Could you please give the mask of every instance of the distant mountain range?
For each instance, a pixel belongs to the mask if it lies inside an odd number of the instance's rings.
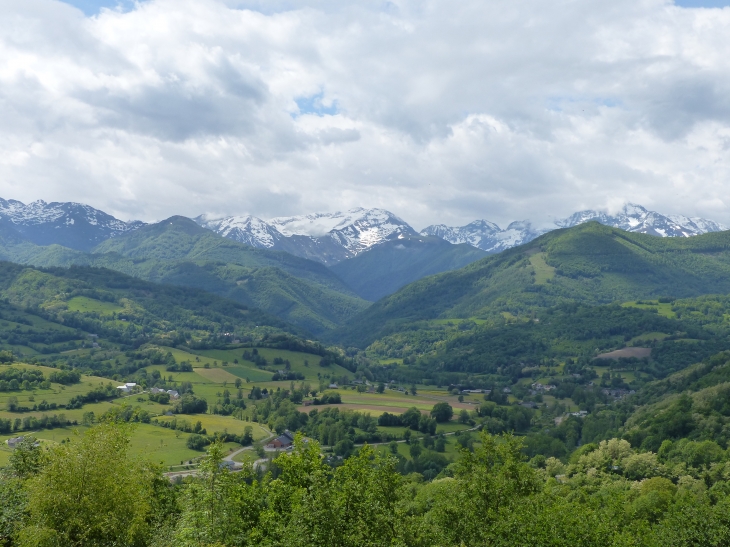
[[[222,236],[256,248],[283,251],[330,266],[354,257],[385,242],[417,236],[434,236],[456,245],[466,244],[490,253],[496,253],[528,242],[551,229],[537,229],[527,220],[513,222],[503,229],[489,220],[476,220],[463,226],[430,225],[418,233],[405,221],[387,210],[356,208],[343,212],[321,213],[264,220],[253,216],[219,216],[204,214],[193,219],[197,224]],[[20,236],[38,245],[57,244],[77,250],[89,251],[102,242],[147,225],[140,221],[123,222],[104,212],[84,204],[37,201],[27,204],[14,200],[0,199],[0,224],[17,231]],[[663,215],[634,204],[627,204],[619,213],[612,215],[596,210],[584,210],[555,222],[556,228],[567,228],[592,220],[611,227],[663,237],[687,237],[709,232],[724,231],[726,227],[714,221],[677,215]]]
[[[251,216],[235,216],[219,218],[208,215],[202,215],[194,219],[198,224],[223,236],[255,247],[283,251],[331,265],[353,257],[379,244],[401,237],[417,235],[416,231],[404,221],[390,212],[380,209],[357,208],[345,212],[323,213],[290,217],[278,217],[267,221]]]
[[[376,301],[410,283],[430,275],[458,269],[488,256],[487,252],[466,244],[452,244],[434,236],[412,235],[386,241],[352,258],[339,262],[329,268],[333,272],[361,297],[367,300]]]
[[[593,220],[605,225],[632,232],[641,233],[663,237],[689,237],[711,232],[726,231],[727,227],[719,223],[701,218],[678,215],[670,215],[666,216],[646,209],[640,205],[626,204],[619,213],[613,216],[605,213],[593,210],[581,211],[555,223],[560,228],[572,227]]]
[[[529,221],[519,221],[513,222],[505,229],[501,229],[498,225],[486,220],[478,220],[461,227],[450,227],[442,224],[429,226],[421,231],[421,235],[430,235],[438,237],[453,244],[467,244],[490,253],[496,253],[529,242],[548,230],[535,230]]]
[[[700,218],[694,218],[678,215],[664,215],[646,209],[640,205],[626,204],[618,214],[612,215],[597,210],[586,210],[575,213],[567,218],[555,221],[556,228],[569,228],[590,221],[596,221],[604,225],[632,232],[648,234],[663,237],[688,237],[710,232],[725,231],[726,227],[716,222]],[[535,230],[529,221],[513,222],[504,230],[495,224],[485,220],[477,220],[465,226],[459,227],[450,227],[443,225],[433,225],[422,230],[420,234],[437,236],[453,244],[466,243],[491,253],[499,252],[528,242],[553,229]]]
[[[535,229],[529,221],[512,222],[504,229],[486,220],[478,220],[463,226],[432,225],[418,233],[405,221],[387,210],[358,208],[349,211],[274,218],[266,221],[252,216],[218,217],[204,214],[192,220],[177,216],[153,225],[138,221],[125,222],[85,204],[36,201],[30,204],[0,199],[0,259],[39,266],[93,265],[106,267],[149,280],[202,288],[264,310],[317,334],[333,328],[368,305],[425,276],[458,269],[487,256],[527,243],[551,230]],[[613,228],[665,237],[687,237],[726,229],[722,225],[705,219],[663,215],[629,203],[616,216],[593,210],[582,211],[554,223],[557,228],[567,228],[593,220]]]
[[[195,219],[200,225],[224,236],[255,247],[282,250],[330,265],[346,260],[385,242],[416,235],[416,231],[402,219],[386,210],[357,208],[344,212],[275,218],[267,221],[251,216],[214,217],[209,215],[201,215]],[[611,215],[597,210],[584,210],[555,222],[556,228],[548,229],[535,229],[529,220],[512,222],[504,229],[487,220],[476,220],[464,226],[431,225],[420,231],[420,235],[437,237],[455,245],[466,244],[490,253],[496,253],[526,243],[551,230],[570,227],[593,220],[605,225],[629,231],[665,237],[687,237],[726,229],[723,225],[709,220],[676,215],[666,216],[634,204],[627,204],[617,215]]]

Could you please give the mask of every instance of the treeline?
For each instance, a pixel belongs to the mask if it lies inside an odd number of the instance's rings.
[[[52,383],[57,383],[65,385],[70,385],[80,382],[80,373],[76,371],[64,370],[53,371],[46,377],[41,370],[37,369],[9,367],[11,368],[0,368],[0,392],[40,389],[50,389]]]
[[[400,426],[407,427],[414,431],[418,431],[434,435],[436,431],[437,423],[436,419],[422,414],[417,408],[413,407],[407,410],[403,414],[399,415],[392,414],[385,412],[379,416],[377,422],[379,426]],[[448,421],[451,417],[450,415],[448,419],[442,421]]]
[[[40,429],[50,429],[66,427],[70,425],[77,425],[77,422],[68,420],[64,414],[53,415],[49,416],[44,414],[39,417],[31,416],[23,418],[5,419],[0,417],[0,434],[6,434],[17,433],[25,431],[36,431]]]
[[[66,405],[66,409],[72,409],[81,408],[84,404],[91,403],[95,403],[101,401],[113,399],[119,396],[119,390],[110,383],[104,386],[100,386],[90,391],[84,395],[79,395],[72,397]]]
[[[49,403],[44,399],[40,403],[36,403],[31,406],[21,406],[15,396],[9,397],[6,404],[6,409],[10,412],[20,413],[61,409],[77,409],[82,408],[85,404],[114,399],[119,396],[119,390],[110,384],[95,388],[83,395],[79,395],[73,396],[66,404]]]
[[[466,547],[530,545],[714,547],[727,544],[730,537],[730,503],[727,476],[729,465],[724,451],[699,446],[668,446],[659,453],[635,451],[626,441],[614,440],[581,448],[567,465],[553,459],[525,463],[519,440],[513,437],[483,434],[472,452],[464,448],[459,461],[444,468],[435,481],[424,482],[422,473],[398,474],[399,458],[385,450],[363,447],[334,467],[321,456],[317,442],[296,440],[294,450],[275,459],[265,475],[248,468],[233,474],[223,464],[223,444],[214,442],[201,462],[199,475],[172,484],[161,476],[161,468],[129,455],[129,435],[123,425],[105,423],[66,443],[44,448],[28,439],[12,453],[10,464],[0,478],[0,543],[21,547],[133,545],[139,547],[261,546],[348,547],[394,545],[404,547]]]

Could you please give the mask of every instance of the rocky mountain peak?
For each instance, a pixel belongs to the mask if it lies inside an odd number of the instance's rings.
[[[47,202],[39,200],[26,204],[16,200],[8,200],[0,199],[0,219],[12,225],[22,236],[36,244],[43,245],[58,244],[80,250],[87,251],[105,240],[138,228],[145,224],[138,221],[124,222],[102,211],[81,203],[71,202]]]

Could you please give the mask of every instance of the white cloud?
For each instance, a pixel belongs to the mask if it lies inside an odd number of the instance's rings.
[[[535,0],[350,2],[259,2],[200,0],[149,0],[126,12],[104,10],[93,18],[55,0],[0,1],[0,197],[84,201],[124,218],[161,218],[173,214],[195,215],[201,212],[252,213],[262,217],[363,206],[385,207],[419,227],[432,222],[463,223],[481,217],[502,223],[527,217],[542,222],[584,207],[614,207],[631,200],[666,213],[701,215],[728,223],[730,216],[727,194],[730,163],[730,10],[681,9],[666,1]]]

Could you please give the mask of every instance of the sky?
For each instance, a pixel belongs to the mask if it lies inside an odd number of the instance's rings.
[[[143,0],[0,0],[0,198],[24,200],[79,201],[126,219],[154,220],[177,214],[252,214],[261,218],[367,207],[387,208],[419,229],[431,223],[462,225],[482,217],[504,226],[513,220],[532,219],[538,226],[587,208],[615,211],[629,201],[663,213],[699,216],[730,224],[730,6],[730,0],[473,0],[359,0]]]

